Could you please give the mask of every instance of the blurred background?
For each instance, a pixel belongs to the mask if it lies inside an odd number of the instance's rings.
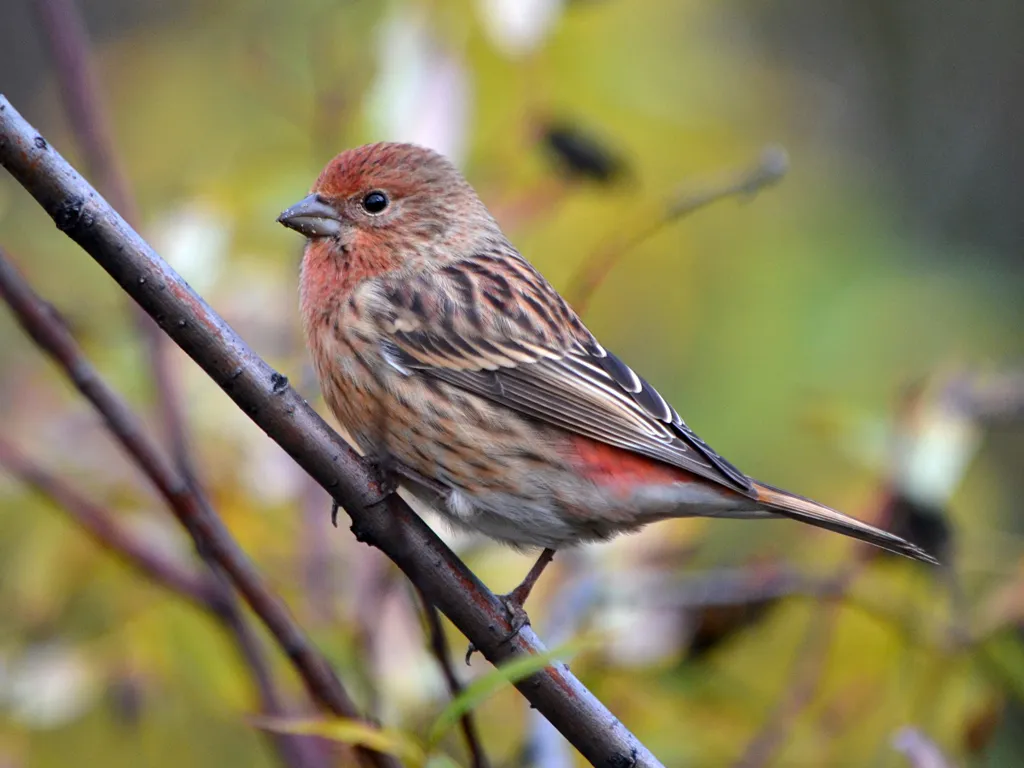
[[[1010,766],[1024,762],[1024,198],[1024,4],[1010,0],[575,0],[394,0],[388,3],[95,0],[82,4],[102,106],[143,235],[248,342],[325,414],[298,330],[296,278],[302,243],[274,219],[307,191],[325,161],[346,147],[383,139],[415,140],[448,154],[463,170],[524,254],[575,303],[595,334],[659,388],[699,434],[746,472],[904,533],[942,558],[943,569],[863,552],[846,538],[785,522],[677,521],[558,556],[528,605],[535,629],[551,645],[588,635],[571,669],[668,766]],[[246,667],[207,615],[144,579],[87,537],[62,511],[0,466],[0,766],[277,765],[273,750],[246,718],[257,709]],[[177,350],[171,357],[199,477],[226,523],[329,658],[362,707],[388,725],[420,737],[449,696],[427,647],[414,593],[385,558],[329,524],[329,498]],[[0,309],[0,439],[105,508],[155,549],[188,565],[194,558],[187,538],[90,410],[4,311]],[[94,363],[161,434],[151,377],[127,299],[6,174],[0,175],[0,241],[32,284],[58,308]],[[0,90],[72,162],[87,168],[53,64],[52,28],[30,0],[2,0]],[[503,689],[477,709],[478,726],[492,765],[555,768],[584,763],[511,689]],[[493,591],[512,589],[532,558],[436,526]],[[671,220],[696,197],[744,181],[760,159],[779,171],[786,150],[791,168],[780,183]],[[272,664],[290,702],[311,713],[303,688],[276,650]],[[458,765],[469,765],[456,732],[441,749]],[[490,669],[479,657],[456,671],[466,681]],[[457,656],[465,640],[445,624]]]

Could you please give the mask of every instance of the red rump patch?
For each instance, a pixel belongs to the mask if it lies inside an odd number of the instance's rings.
[[[572,441],[577,461],[575,462],[580,473],[597,484],[624,495],[637,485],[655,485],[694,481],[696,477],[683,469],[619,448],[574,434]]]

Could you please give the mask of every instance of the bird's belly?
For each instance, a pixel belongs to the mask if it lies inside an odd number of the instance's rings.
[[[321,379],[321,384],[329,407],[363,452],[407,470],[405,484],[420,498],[458,528],[470,530],[518,547],[548,547],[556,549],[588,541],[603,540],[660,519],[697,514],[730,514],[715,493],[704,486],[662,482],[660,475],[648,477],[628,475],[622,466],[594,462],[589,454],[579,451],[579,438],[441,382],[387,370],[370,376]],[[638,482],[628,489],[620,486],[625,476]]]

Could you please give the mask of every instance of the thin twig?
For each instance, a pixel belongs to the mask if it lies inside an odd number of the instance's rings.
[[[139,226],[139,210],[129,183],[120,165],[100,84],[93,65],[88,34],[77,4],[72,0],[36,0],[34,5],[50,50],[63,104],[87,168],[98,179],[98,186],[132,226]],[[159,411],[161,427],[171,446],[172,455],[179,470],[189,484],[198,486],[193,462],[190,455],[185,418],[182,412],[175,378],[171,370],[166,339],[155,322],[143,311],[133,306],[133,316],[137,330],[144,342]]]
[[[156,487],[172,511],[191,536],[200,555],[224,571],[255,612],[266,625],[302,676],[311,694],[329,711],[339,716],[358,719],[359,712],[324,657],[316,650],[278,597],[272,593],[255,567],[205,499],[176,472],[123,399],[105,383],[81,352],[77,344],[51,307],[35,294],[0,249],[0,294],[13,310],[19,322],[32,339],[62,367],[75,386],[94,406],[117,441]],[[360,759],[369,765],[397,765],[391,757],[359,749]],[[234,598],[225,593],[222,604],[230,609]]]
[[[439,612],[422,590],[417,590],[422,605],[430,649],[438,663],[446,682],[450,696],[454,699],[460,695],[463,689],[452,664],[450,648],[441,623]],[[460,725],[472,762],[472,768],[489,768],[489,763],[479,738],[472,711],[465,711],[460,718]]]
[[[735,764],[735,768],[754,768],[768,764],[782,745],[794,720],[811,702],[818,691],[823,671],[826,665],[830,640],[839,612],[840,600],[830,599],[817,611],[812,612],[806,632],[795,655],[790,676],[793,680],[786,690],[782,699],[753,739],[749,743],[740,758]]]
[[[201,574],[148,545],[105,510],[81,495],[60,478],[47,472],[0,438],[0,465],[13,476],[60,507],[100,545],[172,593],[187,599],[219,620],[236,646],[254,680],[262,710],[267,716],[287,716],[287,711],[273,682],[269,666],[257,639],[235,604],[225,604],[225,595],[234,600],[229,585],[216,584],[212,573]],[[268,734],[285,763],[296,768],[317,768],[325,764],[315,740],[282,734]]]
[[[763,150],[756,165],[731,178],[698,192],[689,192],[673,197],[654,220],[646,221],[634,232],[604,248],[585,261],[569,281],[565,296],[578,313],[583,314],[598,287],[602,284],[610,272],[625,255],[665,227],[715,202],[737,196],[743,199],[752,198],[760,191],[779,182],[788,170],[788,158],[782,147],[769,147]]]
[[[219,385],[244,412],[316,479],[348,513],[357,539],[376,546],[391,558],[491,663],[497,663],[543,652],[545,648],[529,626],[513,636],[504,605],[484,586],[397,494],[391,493],[378,474],[310,408],[308,404],[201,299],[4,98],[0,96],[0,163],[26,188],[63,231],[95,259],[160,325],[167,334]],[[592,764],[646,768],[662,764],[559,661],[515,684],[518,689]]]
[[[231,601],[219,615],[228,634],[232,639],[256,686],[262,706],[262,711],[269,716],[288,718],[293,716],[278,689],[260,641],[249,621],[245,619],[238,605],[235,593],[224,574],[220,573],[224,588],[221,592]],[[324,768],[331,763],[329,745],[323,745],[316,739],[265,732],[286,765],[313,768]]]
[[[793,663],[792,680],[780,702],[751,741],[735,764],[735,768],[761,768],[769,763],[782,745],[800,714],[810,705],[818,691],[827,666],[828,651],[846,594],[856,579],[881,551],[869,545],[859,542],[854,545],[850,561],[827,588],[822,590],[823,602],[812,617]],[[884,489],[875,507],[879,512],[875,524],[884,529],[892,512],[895,495],[888,489]]]
[[[206,609],[214,603],[216,590],[208,577],[148,545],[130,530],[100,507],[81,495],[58,477],[47,472],[23,455],[4,439],[0,437],[0,464],[9,474],[47,498],[63,509],[100,545],[143,573],[154,582]]]

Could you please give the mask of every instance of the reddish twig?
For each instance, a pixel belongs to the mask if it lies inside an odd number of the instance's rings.
[[[424,619],[426,624],[429,646],[444,676],[450,697],[455,698],[461,694],[463,689],[452,664],[450,648],[442,626],[439,613],[434,605],[430,603],[429,599],[421,590],[417,590],[423,610]],[[460,718],[460,725],[472,763],[472,768],[489,768],[489,763],[479,738],[472,712],[467,710]]]
[[[148,545],[104,510],[79,494],[61,479],[45,471],[24,456],[5,440],[0,437],[0,464],[8,473],[64,509],[97,543],[115,554],[159,585],[205,609],[210,607],[215,599],[216,591],[209,578]]]
[[[779,182],[787,171],[788,159],[784,150],[778,147],[769,147],[762,152],[756,165],[734,177],[696,193],[690,192],[672,198],[655,219],[643,223],[637,231],[615,241],[584,261],[569,281],[565,296],[578,313],[584,314],[593,295],[622,257],[668,225],[717,201],[738,196],[748,200],[765,188]]]
[[[381,548],[493,664],[542,652],[545,648],[528,626],[510,639],[511,629],[504,606],[399,497],[389,491],[375,471],[310,408],[281,375],[259,358],[238,336],[69,165],[5,99],[0,96],[0,163],[24,186],[64,232],[94,258],[163,328],[174,341],[220,386],[244,412],[316,479],[348,513],[357,539]],[[517,688],[593,765],[660,766],[660,762],[559,661],[515,684]]]
[[[89,39],[82,16],[74,0],[36,0],[34,5],[49,47],[65,110],[86,166],[97,179],[99,188],[134,227],[139,225],[139,213],[137,203],[119,161],[105,107],[102,89],[93,66]],[[155,322],[143,311],[133,306],[133,314],[137,330],[145,344],[151,378],[156,392],[161,426],[179,470],[190,485],[198,485],[188,445],[186,423],[181,408],[175,379],[170,368],[166,339]]]
[[[146,434],[143,426],[128,406],[102,379],[83,355],[67,329],[50,307],[35,294],[0,250],[0,293],[14,312],[20,324],[39,346],[51,356],[101,415],[107,427],[129,456],[154,484],[174,514],[192,537],[198,552],[218,571],[222,569],[270,631],[301,674],[311,694],[330,712],[346,718],[360,718],[359,712],[324,657],[314,647],[291,616],[283,602],[271,592],[254,566],[201,494],[185,481]],[[368,765],[397,765],[391,757],[361,749],[361,759]],[[221,606],[230,611],[234,600],[229,590],[222,590]]]
[[[269,667],[258,640],[234,603],[224,604],[225,594],[233,601],[233,593],[215,582],[213,574],[201,574],[149,546],[103,509],[81,495],[61,479],[47,472],[24,456],[4,440],[0,438],[0,466],[61,508],[99,544],[167,590],[187,599],[198,607],[217,617],[235,643],[254,680],[263,712],[270,716],[285,716],[287,711],[273,682]],[[325,763],[313,740],[279,734],[268,734],[286,764],[298,768],[317,768]]]

